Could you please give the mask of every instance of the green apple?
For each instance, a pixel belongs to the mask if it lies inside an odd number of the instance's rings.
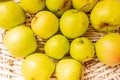
[[[84,62],[91,60],[94,56],[95,52],[94,45],[93,44],[88,38],[84,37],[79,37],[81,38],[77,38],[72,41],[70,47],[70,54],[72,57],[73,58],[79,61]]]
[[[45,7],[45,0],[20,0],[20,4],[25,11],[33,14],[38,12],[39,11],[44,9]]]
[[[108,0],[110,1],[106,0],[100,0],[102,1],[98,2],[91,12],[90,17],[91,22],[93,26],[97,31],[106,32],[113,32],[117,29],[119,28],[120,24],[120,14],[119,16],[120,12],[120,6],[119,8],[120,4],[120,1],[118,0]]]
[[[4,37],[4,43],[6,47],[12,55],[12,56],[16,57],[21,58],[25,57],[35,51],[37,47],[37,43],[33,33],[31,29],[23,25],[19,25],[21,26],[18,26],[14,28],[13,28],[8,31],[7,32]]]
[[[92,9],[96,4],[99,0],[72,0],[72,4],[75,9],[84,11],[85,12],[90,12]]]
[[[22,73],[25,79],[26,80],[49,80],[49,79],[54,71],[55,69],[55,65],[49,58],[49,57],[44,54],[40,53],[36,53],[29,55],[23,62],[21,68]]]
[[[33,19],[31,23],[31,27],[34,33],[41,37],[42,38],[46,39],[50,37],[57,32],[59,27],[58,20],[58,19],[52,12],[48,11],[41,11],[37,13]]]
[[[4,29],[8,30],[12,28],[25,22],[25,16],[24,12],[20,6],[15,2],[11,1],[6,1],[8,2],[4,2],[0,3],[0,16],[1,14],[0,19],[0,27],[4,28]]]
[[[63,15],[61,16],[60,21],[60,30],[66,37],[71,38],[75,38],[80,36],[84,34],[88,28],[89,24],[89,20],[87,16],[84,12],[73,9],[71,9],[66,11],[65,11]]]
[[[44,49],[46,54],[51,57],[55,59],[61,59],[69,50],[69,41],[68,40],[65,36],[58,34],[56,35],[55,35],[49,39],[47,41],[45,44]]]
[[[114,66],[118,64],[120,64],[120,35],[117,33],[110,33],[106,35],[101,38],[97,41],[95,45],[96,53],[97,56],[101,62],[109,66]]]
[[[58,80],[80,80],[81,77],[83,77],[84,71],[84,67],[81,65],[82,64],[77,61],[73,59],[63,59],[61,60],[57,63],[55,73]]]
[[[71,0],[46,0],[46,4],[47,8],[58,16],[60,16],[67,10],[71,8]]]

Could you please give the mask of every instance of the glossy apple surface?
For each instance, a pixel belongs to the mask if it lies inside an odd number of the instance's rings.
[[[69,42],[67,38],[65,36],[61,35],[57,34],[59,35],[54,35],[53,37],[49,38],[45,44],[44,49],[46,54],[51,57],[55,59],[62,59],[60,58],[64,57],[65,53],[66,55],[69,50]]]
[[[47,8],[58,16],[60,17],[65,11],[71,8],[72,1],[70,0],[46,0],[46,4]]]
[[[92,9],[96,4],[99,0],[72,0],[73,7],[78,10],[81,10],[85,12],[90,12]]]
[[[45,0],[20,0],[20,4],[25,11],[33,14],[37,13],[39,11],[44,9],[45,7]]]
[[[95,52],[93,43],[87,38],[85,37],[79,37],[81,38],[77,38],[72,41],[70,47],[70,53],[73,58],[79,61],[84,62],[91,60],[94,56]]]
[[[56,14],[51,13],[53,12],[47,11],[41,11],[37,13],[33,19],[31,23],[31,27],[34,33],[38,35],[40,37],[46,39],[50,37],[58,31],[59,26],[58,19],[55,15]]]
[[[16,27],[11,29],[12,30],[7,31],[7,32],[4,37],[4,43],[7,48],[12,55],[12,56],[21,58],[25,57],[35,51],[37,47],[37,43],[34,35],[31,29],[23,25],[19,26]]]
[[[23,9],[15,2],[11,1],[7,1],[5,2],[1,2],[0,5],[0,16],[1,14],[0,19],[0,27],[4,28],[4,29],[8,30],[21,24],[25,22],[25,15]]]
[[[84,12],[73,9],[65,11],[63,15],[61,16],[60,21],[60,30],[62,33],[63,34],[67,37],[70,38],[75,38],[80,36],[84,34],[88,28],[89,22],[89,20],[87,16]]]
[[[56,66],[56,71],[55,69],[56,76],[58,80],[80,80],[80,76],[81,78],[84,73],[84,67],[81,65],[82,64],[77,61],[73,59],[63,59],[59,61]]]
[[[96,5],[92,10],[90,15],[90,19],[93,26],[97,31],[104,32],[113,32],[117,29],[119,28],[120,22],[120,14],[119,16],[120,12],[120,6],[119,8],[120,4],[120,1],[118,0],[108,0],[110,1],[106,0],[101,0],[101,1],[96,4]]]
[[[120,64],[120,35],[117,33],[110,33],[104,36],[98,40],[95,46],[96,52],[96,54],[100,61],[109,66],[114,66],[118,64]]]
[[[35,53],[33,54],[32,54],[27,57],[26,58],[23,62],[21,68],[22,73],[25,79],[26,80],[49,80],[49,79],[54,71],[55,69],[55,64],[51,61],[49,57],[42,53]]]

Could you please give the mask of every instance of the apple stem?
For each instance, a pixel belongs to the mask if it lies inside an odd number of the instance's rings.
[[[82,40],[80,40],[80,43],[83,44],[85,42]]]
[[[78,10],[78,12],[82,10],[82,8],[83,8],[88,5],[90,5],[90,4],[89,0],[88,0],[87,4],[86,4]]]

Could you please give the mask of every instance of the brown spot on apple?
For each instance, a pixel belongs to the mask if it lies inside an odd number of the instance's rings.
[[[68,9],[70,7],[67,7],[71,4],[71,0],[65,0],[63,5],[62,6],[58,11],[62,11]]]
[[[65,0],[63,4],[57,11],[58,15],[60,13],[62,13],[66,10],[70,8],[71,6],[72,1],[70,0]]]

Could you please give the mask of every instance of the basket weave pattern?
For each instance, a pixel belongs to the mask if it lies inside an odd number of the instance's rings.
[[[11,55],[4,45],[3,40],[4,36],[6,31],[4,29],[0,29],[0,80],[24,80],[21,73],[21,67],[22,61],[25,59],[18,59],[11,56]],[[92,59],[92,60],[85,63],[84,62],[85,70],[85,74],[83,78],[83,80],[120,80],[120,65],[115,66],[113,67],[107,66],[99,61],[96,56]],[[93,43],[93,44],[97,43],[95,42],[104,35],[104,33],[100,33],[94,30],[91,25],[90,25],[87,31],[83,36],[88,37]],[[44,52],[43,47],[46,41],[42,39],[37,36],[36,37],[36,38],[38,42],[38,47],[37,51],[42,52]],[[26,24],[29,28],[30,26],[31,21],[34,16],[35,15],[31,15],[27,13],[26,14],[26,19],[25,26]],[[50,80],[57,80],[55,76],[55,75],[54,73]],[[59,32],[55,34],[59,34],[58,33],[60,34],[61,33]],[[117,32],[119,32],[118,30]]]

